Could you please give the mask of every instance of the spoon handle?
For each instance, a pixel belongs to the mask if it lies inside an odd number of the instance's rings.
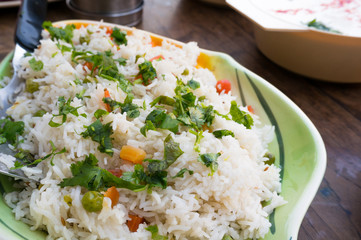
[[[15,42],[28,51],[31,52],[38,46],[41,36],[42,24],[46,18],[47,10],[47,0],[23,0],[20,9],[19,9],[17,25],[15,35]]]

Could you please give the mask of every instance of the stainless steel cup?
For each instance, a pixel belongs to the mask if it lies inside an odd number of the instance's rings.
[[[128,26],[134,26],[141,22],[144,2],[143,0],[66,0],[67,5],[73,12],[74,17],[78,18],[96,20],[102,20],[106,22],[110,22]]]

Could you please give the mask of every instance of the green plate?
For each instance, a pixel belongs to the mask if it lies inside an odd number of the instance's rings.
[[[270,145],[270,151],[276,155],[276,164],[281,168],[282,188],[281,195],[289,202],[285,205],[278,208],[269,216],[272,226],[269,232],[263,239],[268,240],[296,240],[302,220],[323,178],[326,166],[326,150],[322,139],[316,128],[305,114],[288,98],[281,92],[269,83],[237,63],[234,59],[222,53],[203,50],[198,60],[199,65],[210,69],[215,75],[217,79],[229,79],[232,84],[232,93],[240,98],[238,102],[244,106],[251,105],[255,112],[264,124],[272,124],[275,128],[275,138]],[[46,235],[39,231],[31,231],[28,225],[16,220],[10,209],[5,203],[2,197],[0,197],[0,236],[7,240],[16,239],[45,239]],[[0,193],[11,191],[11,181],[6,177],[0,175]],[[0,65],[0,76],[10,72],[9,62],[11,58],[9,54]],[[72,21],[91,23],[90,21]]]

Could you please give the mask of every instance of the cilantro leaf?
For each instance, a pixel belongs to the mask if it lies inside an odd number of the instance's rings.
[[[103,109],[99,109],[95,111],[94,116],[97,120],[98,119],[102,117],[103,116],[105,116],[109,114],[109,112]]]
[[[217,130],[213,132],[213,135],[217,138],[221,138],[225,136],[230,136],[235,137],[234,133],[232,131],[228,130]]]
[[[49,126],[54,127],[58,127],[65,123],[67,119],[67,114],[71,114],[78,117],[79,115],[78,111],[77,110],[82,106],[77,107],[73,107],[70,105],[72,100],[70,98],[67,100],[65,100],[64,96],[62,96],[58,98],[58,101],[59,113],[54,115],[53,113],[53,116],[49,122]],[[61,122],[61,123],[54,122],[53,120],[53,118],[60,116],[62,117]]]
[[[119,28],[115,27],[111,30],[113,30],[111,36],[114,40],[114,42],[118,45],[120,45],[124,44],[126,47],[127,43],[126,32],[121,31]]]
[[[158,231],[158,226],[156,225],[152,225],[145,228],[145,229],[150,232],[151,232],[151,239],[154,240],[168,240],[168,237],[160,235],[159,235]]]
[[[247,113],[239,109],[236,102],[234,101],[231,102],[230,114],[232,118],[232,120],[238,123],[243,125],[248,129],[250,129],[253,124],[253,118]]]
[[[218,163],[217,161],[218,157],[222,154],[218,153],[208,153],[204,154],[201,154],[199,155],[197,160],[202,163],[207,167],[209,167],[211,170],[210,176],[212,176],[215,171],[217,171],[218,167]]]
[[[150,84],[152,80],[153,80],[156,78],[157,74],[155,69],[150,61],[146,60],[144,62],[138,65],[139,71],[139,72],[137,75],[137,77],[141,77],[142,79],[142,83],[146,86]]]
[[[52,39],[60,39],[66,41],[64,42],[72,43],[73,31],[75,28],[75,24],[67,25],[63,28],[59,27],[61,28],[54,27],[50,21],[45,21],[42,25],[44,29],[46,29],[49,33]]]
[[[7,118],[3,118],[5,119],[0,119],[0,144],[3,144],[7,142],[14,145],[17,141],[18,136],[22,135],[24,132],[24,126],[25,126],[24,122],[20,121],[12,121]]]
[[[146,135],[146,131],[149,130],[154,130],[153,127],[155,128],[166,129],[174,133],[178,133],[179,121],[175,119],[174,119],[163,110],[159,109],[155,109],[157,110],[153,110],[151,113],[150,112],[146,118],[146,122],[149,121],[151,122],[153,126],[151,126],[150,123],[145,124],[148,126],[144,126],[141,128],[141,132],[145,137]]]
[[[199,88],[200,87],[200,83],[199,82],[192,79],[187,82],[187,86],[188,86],[192,89],[194,90]]]
[[[178,177],[183,178],[185,173],[187,172],[191,175],[193,175],[194,172],[193,171],[186,168],[184,168],[180,170],[176,175],[172,177],[173,179]]]
[[[86,156],[84,161],[80,161],[72,164],[70,168],[72,173],[73,177],[69,178],[64,178],[62,182],[58,185],[61,187],[72,186],[81,186],[91,191],[105,190],[110,187],[114,186],[117,188],[125,188],[134,191],[141,191],[145,189],[145,186],[132,183],[121,178],[118,178],[108,171],[97,166],[98,161],[93,154],[88,154],[90,155]]]
[[[144,160],[149,162],[148,167],[149,172],[153,173],[157,171],[161,171],[165,170],[172,164],[184,153],[180,148],[178,143],[174,141],[170,134],[169,134],[164,141],[164,155],[163,160],[149,160],[151,159]]]
[[[127,116],[130,118],[135,118],[139,116],[140,114],[139,109],[140,107],[132,102],[134,98],[134,95],[130,93],[128,93],[126,99],[125,97],[124,103],[118,102],[108,97],[104,98],[103,97],[103,102],[107,104],[109,104],[111,111],[113,111],[117,108],[120,108],[122,114],[127,112]]]
[[[10,169],[17,169],[26,166],[34,166],[47,159],[50,158],[50,164],[53,165],[53,160],[55,156],[66,152],[65,146],[62,150],[57,151],[57,149],[52,141],[49,142],[52,148],[51,152],[45,156],[41,158],[37,159],[35,159],[34,155],[31,154],[28,150],[24,150],[20,149],[14,156],[18,159],[15,163],[13,168]]]
[[[150,104],[151,107],[153,107],[157,104],[162,104],[170,106],[174,106],[175,104],[175,100],[173,98],[166,96],[162,95],[153,100]]]
[[[113,133],[112,127],[111,126],[111,122],[108,123],[104,125],[101,123],[99,119],[98,119],[90,125],[86,126],[86,130],[80,134],[85,138],[89,137],[94,141],[99,143],[98,150],[103,153],[105,153],[111,156],[113,156],[113,152],[112,138],[110,137]]]
[[[43,69],[43,65],[44,65],[42,61],[40,60],[37,61],[34,57],[29,60],[29,64],[32,69],[37,72],[42,70]]]
[[[142,134],[143,135],[146,137],[146,132],[149,130],[154,130],[156,129],[152,122],[150,120],[146,120],[145,123],[145,124],[140,130],[140,131]]]

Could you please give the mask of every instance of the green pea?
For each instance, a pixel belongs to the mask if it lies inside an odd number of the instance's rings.
[[[86,210],[89,212],[96,212],[101,210],[104,196],[99,192],[95,191],[90,191],[85,194],[84,195],[81,201],[84,208]]]

